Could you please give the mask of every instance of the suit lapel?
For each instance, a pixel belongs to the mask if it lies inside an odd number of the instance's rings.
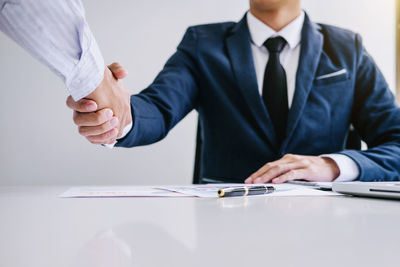
[[[254,64],[252,56],[250,36],[246,19],[246,15],[231,31],[231,35],[228,36],[226,40],[227,49],[231,62],[235,78],[247,104],[252,113],[255,118],[257,123],[264,133],[271,144],[275,149],[278,149],[277,144],[277,140],[274,129],[266,108],[259,93]]]
[[[285,150],[292,136],[305,107],[315,76],[316,71],[319,63],[323,44],[323,35],[318,30],[318,25],[311,22],[306,14],[302,31],[301,42],[301,48],[298,68],[296,78],[295,92],[292,105],[289,111],[288,118],[287,131],[286,133],[287,137],[284,142],[281,149]]]

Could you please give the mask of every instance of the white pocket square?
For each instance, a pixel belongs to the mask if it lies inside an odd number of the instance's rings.
[[[340,75],[347,73],[347,70],[345,69],[344,69],[331,73],[323,75],[317,77],[316,80],[319,80],[328,78]]]

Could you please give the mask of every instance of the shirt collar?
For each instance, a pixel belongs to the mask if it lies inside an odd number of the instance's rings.
[[[258,19],[249,11],[247,13],[247,21],[250,34],[253,43],[258,47],[262,47],[264,43],[268,38],[276,36],[280,36],[284,38],[287,42],[291,50],[299,44],[301,40],[301,33],[304,21],[305,14],[303,10],[300,15],[290,23],[278,32],[275,31],[271,28]]]

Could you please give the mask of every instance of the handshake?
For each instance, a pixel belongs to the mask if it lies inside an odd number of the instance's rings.
[[[115,143],[116,139],[120,138],[125,127],[132,123],[132,117],[130,103],[130,94],[120,79],[122,79],[127,76],[126,70],[118,63],[114,63],[104,69],[104,77],[100,85],[89,95],[83,99],[75,102],[71,96],[67,97],[66,105],[74,111],[73,116],[74,123],[78,126],[78,132],[93,144],[111,144]]]

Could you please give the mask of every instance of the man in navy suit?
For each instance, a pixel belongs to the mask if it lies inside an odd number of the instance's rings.
[[[221,182],[278,183],[296,179],[306,179],[312,181],[346,181],[358,179],[364,181],[398,180],[400,171],[400,111],[379,69],[363,47],[360,36],[352,32],[332,26],[313,23],[301,9],[299,0],[250,0],[250,9],[241,21],[195,26],[188,29],[176,51],[150,86],[139,94],[131,96],[131,104],[133,124],[128,134],[117,141],[116,146],[127,147],[151,144],[165,137],[170,129],[194,108],[198,111],[202,130],[203,146],[201,182],[217,181]],[[79,127],[80,133],[93,143],[109,143],[114,141],[108,134],[112,127],[94,113],[86,113],[86,106],[79,102],[69,101],[69,106],[75,110],[75,122]],[[370,148],[364,151],[345,149],[346,138],[351,123]]]

